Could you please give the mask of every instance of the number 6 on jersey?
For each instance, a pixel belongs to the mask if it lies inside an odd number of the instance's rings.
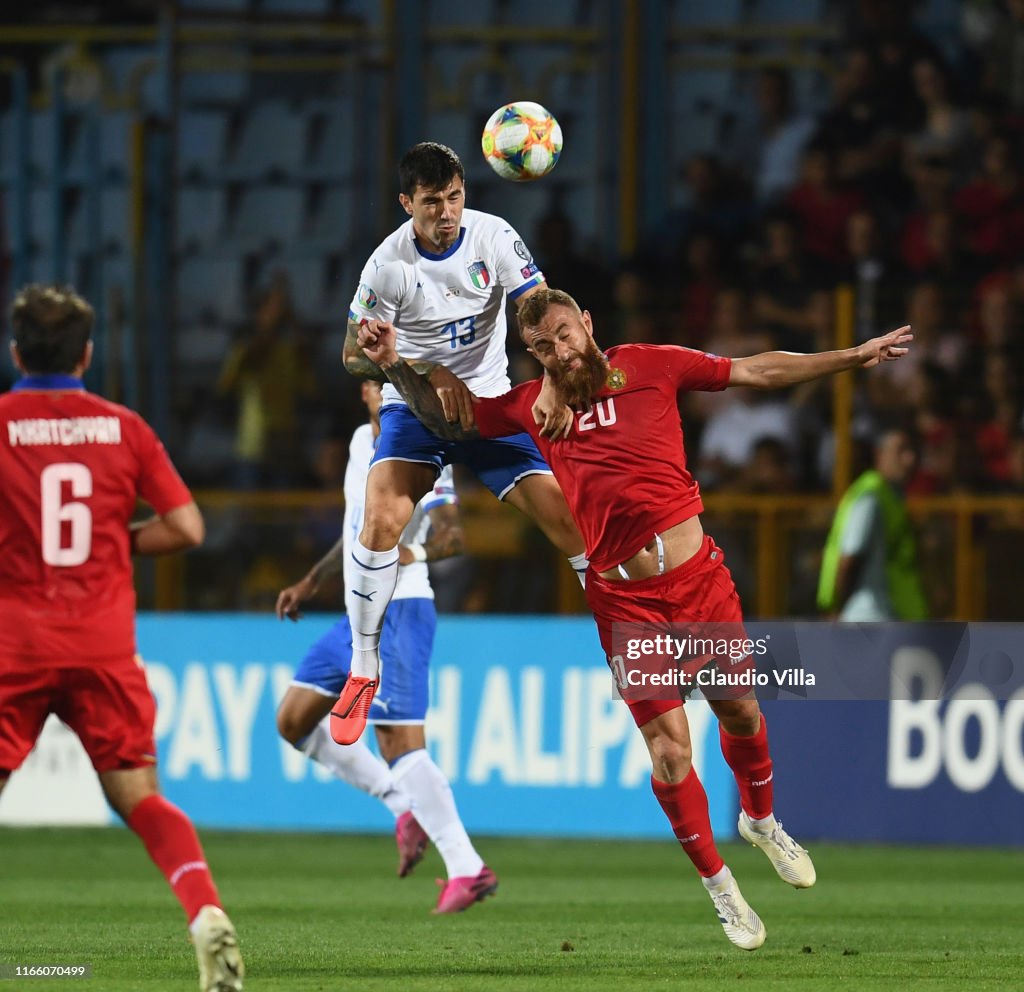
[[[79,463],[54,463],[43,469],[40,478],[41,541],[42,558],[46,564],[57,567],[72,567],[84,563],[90,556],[92,533],[92,514],[90,508],[79,500],[92,496],[93,488],[92,474],[87,466]],[[64,483],[69,483],[72,499],[64,502]],[[68,544],[64,543],[64,523],[68,524]]]

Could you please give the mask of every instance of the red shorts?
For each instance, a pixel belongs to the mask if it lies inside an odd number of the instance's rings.
[[[9,774],[20,766],[34,746],[50,713],[54,713],[78,735],[97,772],[130,769],[156,763],[154,732],[156,709],[141,660],[136,655],[112,662],[99,662],[72,666],[55,664],[50,660],[36,657],[0,655],[0,775]]]
[[[600,639],[613,674],[619,675],[612,659],[621,657],[621,630],[618,638],[613,638],[613,624],[664,625],[699,624],[698,633],[727,631],[730,638],[744,636],[740,601],[731,575],[724,562],[724,554],[706,534],[701,548],[689,559],[669,572],[644,579],[619,581],[604,579],[591,570],[586,578],[586,596],[597,623]],[[671,698],[630,699],[628,690],[620,684],[620,690],[638,727],[683,704],[683,697],[688,691],[659,690],[657,694]],[[692,673],[715,659],[704,657],[684,666]],[[742,689],[730,695],[743,695],[750,690]],[[739,668],[752,664],[748,658]]]

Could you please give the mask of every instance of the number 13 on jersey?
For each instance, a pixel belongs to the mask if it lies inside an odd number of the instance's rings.
[[[477,315],[473,315],[444,325],[440,333],[448,339],[449,347],[453,349],[470,344],[475,340],[476,332],[475,323]]]

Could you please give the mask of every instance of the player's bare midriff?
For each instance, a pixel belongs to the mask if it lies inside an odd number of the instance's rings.
[[[694,516],[677,524],[652,538],[640,551],[614,568],[597,573],[603,578],[614,581],[623,581],[643,579],[670,571],[688,560],[699,551],[703,543],[704,533],[699,517]],[[662,544],[659,550],[658,538]]]

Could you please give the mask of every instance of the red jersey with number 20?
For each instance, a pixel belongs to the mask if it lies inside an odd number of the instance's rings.
[[[153,430],[135,411],[90,394],[69,376],[29,376],[0,398],[0,654],[37,656],[68,664],[83,659],[122,658],[135,652],[134,627],[135,600],[128,527],[140,497],[161,514],[188,503],[192,498]]]
[[[678,393],[682,390],[718,391],[727,387],[732,360],[681,347],[632,344],[614,347],[606,353],[611,370],[606,386],[595,395],[591,410],[577,413],[569,438],[553,443],[540,436],[530,410],[542,387],[540,379],[522,384],[503,396],[483,399],[474,408],[481,436],[495,438],[528,430],[555,475],[585,542],[593,570],[606,571],[635,554],[657,534],[703,511],[699,488],[687,469],[682,427],[678,409]]]

